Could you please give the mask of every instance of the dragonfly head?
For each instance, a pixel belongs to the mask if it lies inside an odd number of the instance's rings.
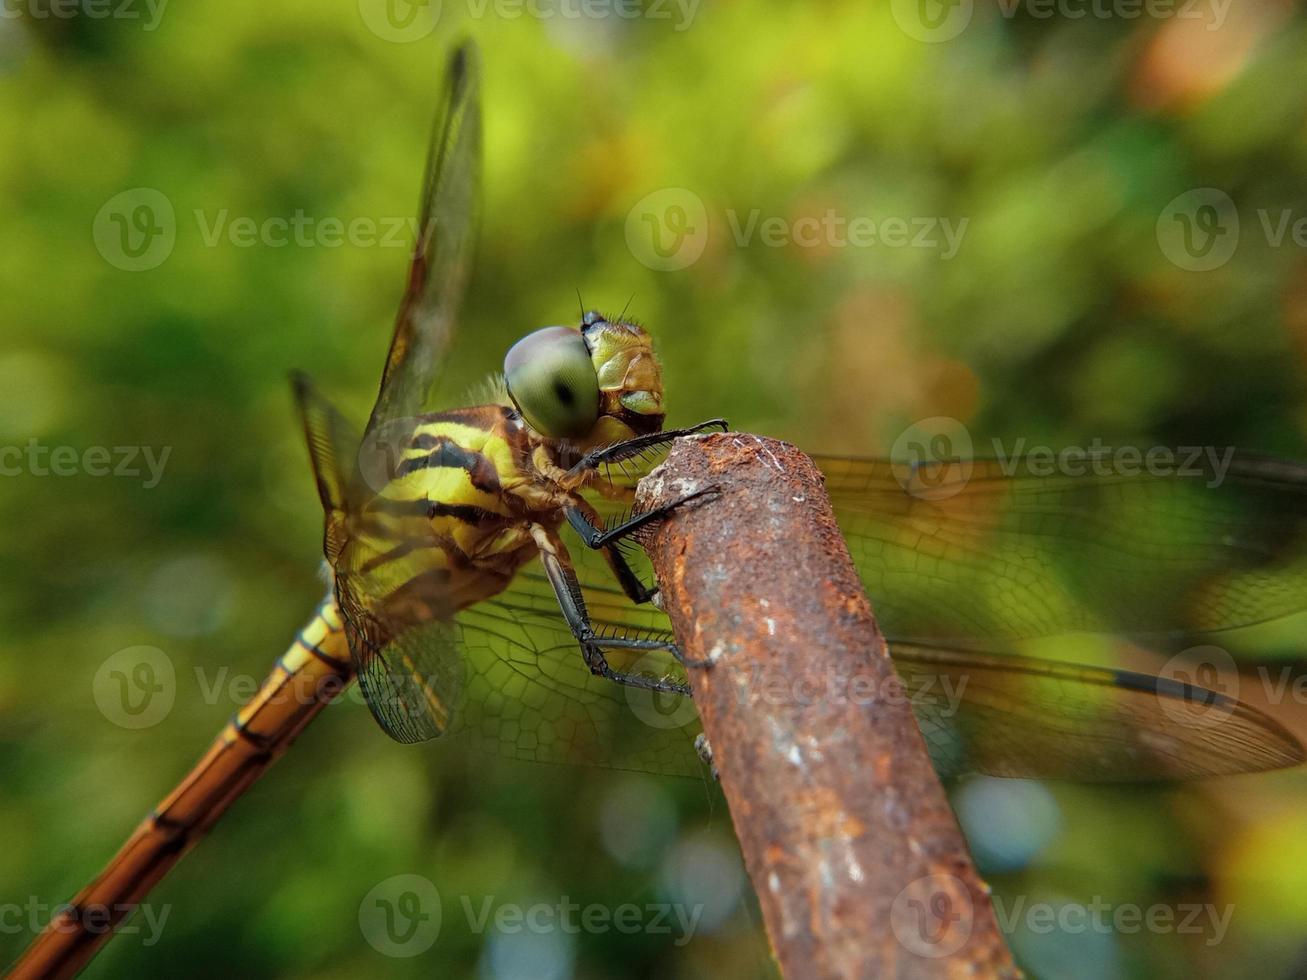
[[[531,428],[547,438],[570,439],[585,449],[660,430],[664,419],[661,372],[653,352],[651,338],[636,324],[608,321],[596,312],[585,313],[580,328],[549,327],[533,332],[516,343],[506,355],[504,371],[510,398]]]

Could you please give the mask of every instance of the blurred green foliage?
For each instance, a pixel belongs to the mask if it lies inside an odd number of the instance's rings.
[[[232,678],[260,678],[317,598],[320,516],[285,378],[303,367],[361,420],[373,396],[407,259],[406,246],[206,242],[217,220],[293,218],[388,221],[412,216],[444,50],[465,33],[483,48],[487,120],[483,236],[445,398],[473,388],[522,332],[576,318],[576,289],[591,307],[631,310],[658,338],[674,422],[717,416],[824,451],[883,453],[911,420],[942,414],[965,422],[982,452],[993,437],[1047,444],[1200,443],[1303,455],[1306,438],[1307,252],[1273,233],[1282,215],[1307,219],[1307,23],[1287,2],[1249,2],[1211,18],[1037,15],[1023,3],[964,2],[965,28],[937,44],[911,36],[912,4],[727,2],[613,7],[644,16],[577,16],[594,5],[444,2],[434,29],[405,44],[380,4],[232,1],[132,7],[141,17],[54,16],[40,0],[6,0],[0,26],[0,322],[0,445],[170,447],[162,479],[23,475],[0,478],[0,840],[0,901],[23,907],[71,897],[233,712]],[[629,774],[536,767],[390,743],[355,699],[328,712],[151,899],[170,914],[158,942],[120,935],[87,976],[766,977],[770,960],[716,788]],[[1013,946],[1034,976],[1285,976],[1307,931],[1303,774],[1286,773],[1162,790],[965,783],[958,802],[1005,910],[1035,903],[1232,907],[1228,932],[1015,928]],[[689,944],[663,934],[477,932],[464,911],[497,903],[705,901],[705,920]],[[967,221],[956,256],[937,248],[741,243],[735,230],[755,214],[788,222],[825,216]],[[108,722],[91,695],[96,669],[117,649],[157,645],[177,666],[177,702],[157,726],[131,731]],[[443,900],[439,941],[413,959],[383,957],[357,927],[360,902],[381,880],[414,872],[436,883]],[[157,268],[124,272],[97,247],[96,216],[117,195],[140,187],[161,191],[176,209],[176,247]],[[1168,257],[1158,223],[1177,196],[1209,186],[1229,196],[1240,220],[1237,251],[1217,268],[1195,273]],[[663,188],[682,188],[705,206],[704,254],[684,268],[660,272],[627,242],[633,207]],[[9,961],[32,936],[5,919],[0,958]],[[1091,640],[1056,645],[1067,660],[1110,657]],[[1294,656],[1300,632],[1280,630],[1262,641],[1270,652]]]

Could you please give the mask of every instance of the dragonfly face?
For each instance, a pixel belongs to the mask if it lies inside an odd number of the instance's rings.
[[[617,442],[660,430],[664,420],[661,372],[648,335],[636,324],[608,321],[596,312],[585,313],[580,330],[551,326],[534,332],[516,343],[506,355],[504,371],[509,397],[533,431],[548,439],[570,439],[583,449]]]

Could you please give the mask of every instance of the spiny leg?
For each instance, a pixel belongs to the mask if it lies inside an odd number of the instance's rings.
[[[574,477],[607,463],[613,463],[636,456],[648,450],[671,442],[678,438],[696,434],[714,428],[728,432],[726,419],[716,418],[685,428],[665,430],[636,437],[589,452],[568,471],[568,475]]]
[[[665,651],[680,659],[679,651],[673,643],[663,640],[597,636],[585,608],[581,591],[564,544],[558,536],[541,525],[532,525],[531,533],[539,549],[543,565],[568,626],[580,645],[586,665],[594,674],[619,683],[660,693],[669,693],[691,696],[689,686],[662,678],[656,678],[613,670],[604,655],[604,649]]]
[[[619,548],[619,542],[614,541],[598,547],[625,595],[637,604],[652,601],[658,592],[658,588],[645,585],[631,567],[626,557]],[[583,541],[589,545],[591,533],[602,530],[600,514],[584,499],[578,496],[576,504],[566,510],[569,521],[582,537]]]
[[[717,487],[709,487],[683,496],[665,505],[637,515],[607,530],[597,525],[598,515],[582,498],[579,504],[567,508],[565,512],[570,523],[587,546],[602,551],[626,595],[638,604],[648,601],[658,605],[659,588],[641,582],[617,547],[617,543],[648,528],[651,523],[664,519],[672,510],[692,500],[719,494]],[[712,666],[713,661],[687,659],[676,645],[669,642],[663,647],[673,654],[679,663],[687,668]]]
[[[580,506],[570,506],[565,510],[568,520],[587,546],[593,549],[603,549],[646,528],[652,523],[663,520],[675,509],[695,499],[718,494],[717,487],[708,487],[684,495],[666,504],[634,515],[610,528],[601,527]]]
[[[648,530],[652,524],[664,519],[672,510],[694,499],[717,494],[717,488],[707,488],[683,496],[663,506],[634,515],[611,528],[603,528],[598,513],[582,498],[577,497],[577,503],[564,510],[570,524],[577,532],[586,546],[601,551],[625,594],[637,604],[656,600],[659,588],[642,583],[619,548],[620,542],[632,536],[639,540],[641,532]]]

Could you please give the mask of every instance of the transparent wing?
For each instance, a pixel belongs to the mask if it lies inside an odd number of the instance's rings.
[[[1081,631],[1149,635],[1213,632],[1256,624],[1307,610],[1307,466],[1290,461],[1244,455],[1192,458],[1189,450],[1163,450],[1160,458],[1171,460],[1171,472],[1114,473],[1112,461],[1080,460],[1080,475],[1049,475],[1047,458],[951,460],[937,467],[911,467],[883,458],[812,456],[824,475],[837,518],[884,632],[890,637],[936,640],[1014,639]],[[617,485],[634,486],[662,457],[656,456],[614,464],[608,474]]]
[[[449,727],[449,708],[441,700],[456,664],[427,656],[426,651],[444,645],[453,604],[447,570],[440,561],[442,543],[418,513],[393,513],[407,502],[386,497],[396,455],[408,442],[450,339],[469,271],[476,222],[481,145],[479,74],[475,47],[469,42],[452,53],[446,75],[444,96],[432,133],[421,199],[418,229],[407,283],[377,397],[361,446],[355,448],[348,471],[339,471],[341,450],[328,455],[315,451],[315,446],[335,444],[326,421],[307,415],[311,449],[327,514],[327,553],[335,574],[337,598],[345,619],[359,681],[376,718],[392,736],[404,742],[433,737]],[[324,492],[324,469],[330,474],[331,495]]]
[[[943,776],[976,771],[998,776],[1100,781],[1184,779],[1274,769],[1303,762],[1303,746],[1275,721],[1239,701],[1205,689],[1147,675],[1042,661],[1008,655],[994,656],[903,643],[891,645],[894,662],[912,704],[935,765]]]
[[[475,46],[469,41],[452,53],[447,73],[445,98],[433,130],[421,201],[420,219],[408,280],[376,402],[366,430],[369,435],[388,421],[418,416],[434,380],[452,332],[469,273],[477,219],[482,135],[478,60]]]
[[[705,772],[692,744],[700,729],[692,701],[673,695],[656,695],[593,676],[584,664],[578,645],[562,620],[552,590],[534,563],[504,595],[466,609],[456,616],[467,673],[459,725],[460,737],[499,754],[533,761],[579,763],[673,775],[700,776]],[[608,604],[591,592],[591,616],[599,631],[647,636],[636,623],[638,612],[623,598]],[[615,668],[664,674],[676,673],[668,657],[661,653],[643,661],[608,657]]]
[[[917,639],[1020,638],[1077,631],[1155,634],[1217,631],[1266,621],[1307,609],[1307,466],[1273,459],[1236,456],[1219,472],[1203,458],[1173,475],[1096,473],[1089,463],[1081,476],[1045,475],[1047,460],[961,460],[933,473],[884,460],[818,456],[841,527],[886,636]]]
[[[537,562],[522,570],[504,592],[450,615],[439,607],[450,593],[441,576],[412,572],[423,549],[411,540],[408,570],[386,572],[406,581],[382,603],[369,599],[385,590],[376,579],[358,588],[357,576],[373,574],[362,569],[359,538],[351,538],[353,571],[345,573],[350,586],[339,591],[352,606],[345,615],[366,701],[382,728],[399,741],[414,742],[439,737],[514,758],[545,762],[589,764],[673,775],[697,775],[702,771],[692,741],[699,730],[696,713],[690,700],[635,690],[592,675],[562,617],[554,593]],[[602,586],[584,591],[594,624],[601,633],[648,636],[660,613],[635,608],[625,597]],[[614,668],[664,674],[676,673],[671,659],[661,654],[643,661],[610,656]]]
[[[378,565],[358,550],[370,539],[365,531],[350,538],[350,564],[362,575],[392,574],[393,582],[372,581],[350,595],[382,594],[393,585],[390,602],[354,610],[346,617],[352,628],[364,623],[362,635],[351,637],[363,655],[360,676],[370,706],[385,730],[403,742],[442,736],[511,757],[535,761],[584,763],[678,775],[701,774],[692,740],[699,730],[692,702],[622,687],[590,674],[559,612],[553,590],[536,562],[520,572],[505,592],[446,617],[439,605],[449,594],[437,569],[421,567],[437,544],[389,531],[380,539],[404,556]],[[1106,781],[1177,779],[1270,769],[1302,762],[1300,744],[1274,721],[1238,701],[1211,691],[1141,674],[918,644],[894,643],[890,648],[937,767],[945,776],[976,771],[997,775]],[[630,636],[666,635],[666,617],[653,606],[632,604],[614,584],[601,555],[578,546],[572,553],[590,615],[600,633]],[[644,660],[613,661],[618,669],[668,674],[675,666],[663,654],[648,654]]]

